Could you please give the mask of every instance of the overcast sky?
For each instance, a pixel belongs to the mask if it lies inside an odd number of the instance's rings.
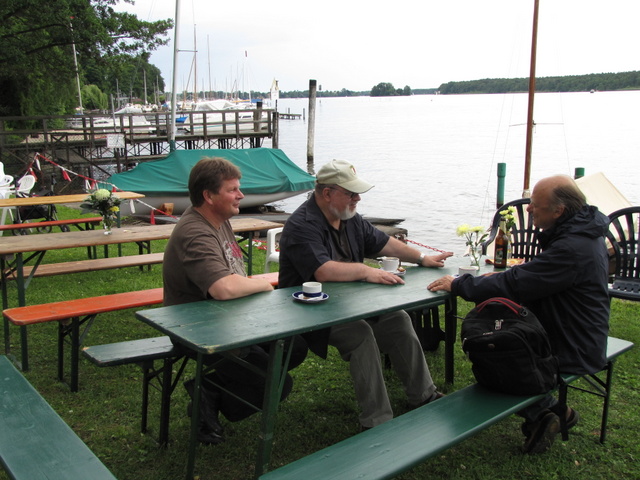
[[[390,82],[397,88],[434,88],[445,82],[489,78],[528,77],[534,0],[398,0],[394,1],[330,0],[311,2],[300,0],[246,0],[242,1],[180,0],[180,28],[178,64],[178,90],[193,89],[194,31],[196,40],[198,89],[268,91],[273,80],[277,78],[281,91],[307,90],[310,79],[315,79],[322,90],[368,90],[381,82]],[[640,57],[637,52],[640,45],[640,0],[540,0],[540,12],[536,76],[557,76],[640,70]],[[136,6],[121,4],[117,8],[136,13],[140,19],[151,21],[175,16],[176,0],[136,0]],[[160,68],[169,91],[171,86],[174,37],[172,30],[169,45],[151,54],[151,63]]]

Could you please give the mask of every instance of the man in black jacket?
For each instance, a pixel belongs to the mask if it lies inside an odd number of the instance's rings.
[[[587,205],[585,196],[569,176],[553,176],[541,180],[535,185],[527,211],[533,218],[534,224],[543,231],[537,237],[543,251],[529,262],[499,273],[476,277],[467,275],[457,278],[446,276],[430,284],[427,288],[432,291],[449,291],[469,301],[480,302],[492,297],[500,296],[507,297],[528,307],[539,319],[548,333],[553,350],[559,361],[561,373],[584,374],[599,372],[605,364],[609,317],[608,274],[608,257],[604,237],[610,220],[595,207]],[[557,400],[549,394],[545,399],[518,413],[526,419],[521,431],[527,436],[523,449],[526,453],[540,453],[549,449],[559,429],[559,415],[566,415],[568,427],[574,427],[579,417],[575,410],[558,411]]]

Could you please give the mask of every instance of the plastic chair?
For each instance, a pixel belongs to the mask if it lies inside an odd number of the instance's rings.
[[[2,210],[0,217],[0,225],[5,225],[6,218],[8,212],[11,217],[11,221],[13,221],[13,215],[11,207],[2,207],[0,210]],[[9,198],[13,191],[8,189],[4,189],[0,188],[0,199],[4,199]],[[0,236],[4,235],[4,231],[0,231]]]
[[[266,252],[265,269],[265,273],[270,272],[270,263],[279,263],[279,259],[278,242],[283,229],[283,227],[267,230]]]
[[[506,203],[495,212],[490,229],[490,233],[486,241],[482,243],[482,254],[486,256],[488,247],[494,241],[498,231],[501,217],[500,212],[510,207],[514,207],[515,224],[511,230],[511,258],[524,259],[525,262],[530,260],[540,252],[541,248],[537,240],[537,236],[540,230],[533,225],[533,219],[526,210],[530,202],[530,198],[523,198]]]
[[[36,182],[35,176],[31,175],[25,175],[19,179],[16,189],[16,197],[27,197],[30,193],[34,186]]]
[[[610,298],[618,298],[636,301],[640,301],[640,206],[632,206],[615,211],[609,214],[610,223],[609,230],[606,235],[609,245],[610,258],[612,262],[612,271],[613,281],[609,288]]]

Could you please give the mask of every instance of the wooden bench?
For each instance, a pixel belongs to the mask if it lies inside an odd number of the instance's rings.
[[[95,297],[91,297],[65,301],[11,308],[3,311],[4,321],[13,323],[21,328],[21,349],[22,365],[28,364],[28,341],[26,331],[26,326],[35,324],[55,321],[59,321],[58,334],[58,379],[64,382],[64,349],[65,343],[69,343],[71,347],[70,387],[73,392],[78,390],[79,351],[92,323],[98,314],[161,304],[163,300],[163,288],[155,288],[146,290],[127,292]],[[278,272],[254,275],[251,278],[265,278],[274,286],[278,286]],[[112,259],[99,259],[102,260],[114,260],[125,259],[131,257],[116,257]],[[9,341],[9,329],[5,328],[6,335],[5,342]],[[85,262],[93,262],[96,260],[89,260]],[[84,331],[80,331],[85,324]]]
[[[101,223],[103,217],[88,217],[82,218],[33,222],[26,222],[0,225],[0,232],[5,231],[23,231],[34,228],[42,231],[42,229],[49,229],[53,227],[60,227],[61,231],[69,231],[69,226],[73,226],[81,230],[87,230]]]
[[[16,480],[64,480],[75,479],[112,480],[116,478],[13,365],[6,356],[0,356],[0,444],[0,460],[9,477]]]
[[[528,396],[517,396],[498,393],[475,384],[464,388],[431,403],[393,419],[383,424],[354,436],[260,476],[260,480],[298,480],[302,477],[306,480],[354,479],[358,478],[375,479],[385,479],[392,478],[472,436],[540,399],[544,395]],[[614,360],[619,356],[633,347],[631,342],[610,337],[608,342],[607,365],[603,370],[606,374],[606,381],[596,375],[582,376],[564,376],[565,382],[573,382],[580,378],[599,378],[597,391],[579,389],[603,397],[604,401],[601,426],[601,441],[604,440],[611,388],[611,378]],[[560,388],[560,401],[566,400],[567,384]],[[562,436],[568,439],[565,422],[561,422]]]
[[[155,337],[94,346],[84,347],[82,351],[83,356],[99,367],[104,367],[136,364],[140,366],[143,372],[142,385],[141,420],[141,432],[146,434],[148,422],[149,388],[152,387],[161,392],[159,432],[159,443],[164,446],[168,443],[170,400],[171,395],[176,385],[172,380],[174,364],[182,359],[176,378],[180,377],[188,361],[175,348],[168,336]],[[162,360],[161,366],[156,368],[155,364],[156,360]]]
[[[45,264],[41,264],[37,266],[25,266],[23,270],[25,277],[31,276],[36,277],[43,277],[67,274],[93,272],[93,271],[132,267],[142,267],[157,264],[161,264],[163,261],[164,252],[158,253],[150,253],[135,255],[101,258],[95,258],[87,260],[74,261],[59,263]]]

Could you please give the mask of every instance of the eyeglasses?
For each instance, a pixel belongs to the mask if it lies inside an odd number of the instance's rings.
[[[327,188],[338,191],[348,196],[352,199],[356,196],[360,194],[359,193],[353,192],[351,192],[345,189],[333,187],[327,187]]]

